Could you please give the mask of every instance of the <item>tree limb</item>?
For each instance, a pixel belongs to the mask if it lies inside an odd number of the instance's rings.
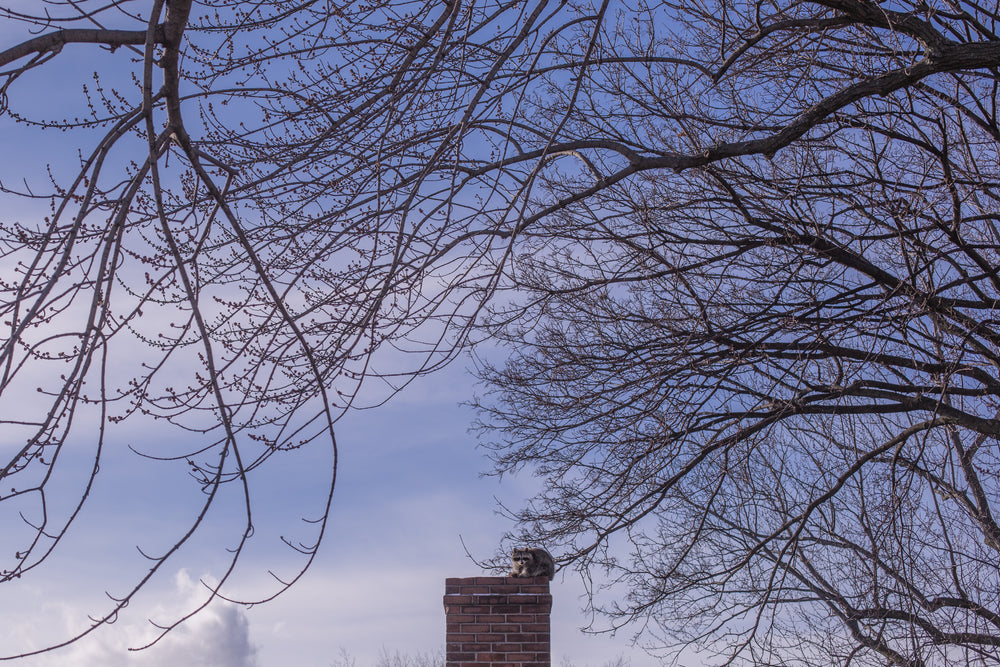
[[[5,66],[31,54],[51,52],[58,53],[65,44],[74,43],[99,44],[114,48],[124,45],[140,45],[146,42],[147,30],[127,31],[123,30],[87,29],[65,29],[32,38],[0,53],[0,66]],[[164,43],[164,31],[160,25],[156,32],[156,43]]]

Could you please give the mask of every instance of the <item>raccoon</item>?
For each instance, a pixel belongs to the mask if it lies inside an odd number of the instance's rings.
[[[554,577],[555,567],[553,558],[546,550],[539,548],[514,548],[511,554],[512,567],[509,576],[521,578],[544,576],[551,581]]]

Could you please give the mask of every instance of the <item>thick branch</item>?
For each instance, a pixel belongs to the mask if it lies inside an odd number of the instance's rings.
[[[147,30],[128,31],[124,30],[89,29],[66,29],[32,38],[0,53],[0,68],[31,54],[48,52],[57,53],[68,43],[80,43],[97,44],[115,47],[126,45],[140,45],[146,42]],[[164,37],[162,26],[157,28],[156,43],[163,43]]]
[[[945,37],[928,23],[922,20],[913,14],[894,11],[888,9],[875,3],[862,0],[815,0],[818,4],[838,11],[858,22],[873,27],[894,30],[910,36],[918,40],[927,48],[934,51],[943,47],[948,43]]]
[[[895,70],[854,84],[826,97],[804,111],[781,131],[765,138],[720,144],[693,155],[667,155],[660,157],[643,159],[632,166],[641,169],[667,168],[679,172],[690,168],[701,167],[728,158],[753,155],[773,156],[777,151],[790,145],[837,111],[863,99],[877,95],[884,96],[908,87],[934,74],[1000,67],[1000,41],[969,44],[950,44],[941,47],[940,52],[911,66]]]
[[[182,131],[180,108],[179,79],[179,63],[181,39],[186,28],[191,6],[191,0],[176,0],[167,4],[166,20],[163,29],[165,50],[160,62],[164,75],[164,89],[166,96],[166,106],[168,118],[168,125],[175,131]]]

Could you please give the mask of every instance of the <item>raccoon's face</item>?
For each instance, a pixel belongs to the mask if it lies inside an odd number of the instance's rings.
[[[516,566],[523,567],[532,562],[534,559],[533,555],[528,550],[516,549],[512,552],[512,561]]]

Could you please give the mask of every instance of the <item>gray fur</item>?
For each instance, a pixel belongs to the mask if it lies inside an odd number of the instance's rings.
[[[547,577],[550,581],[554,578],[555,566],[553,558],[545,549],[537,548],[514,548],[511,554],[512,567],[509,576],[520,578],[543,576]]]

